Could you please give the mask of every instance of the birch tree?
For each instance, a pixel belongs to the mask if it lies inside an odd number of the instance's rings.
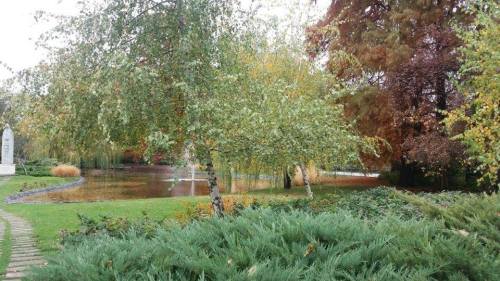
[[[148,142],[157,143],[156,138],[167,140],[173,154],[183,150],[184,143],[192,139],[197,146],[199,161],[205,164],[210,175],[214,174],[209,141],[199,141],[199,137],[193,133],[206,124],[207,119],[198,119],[197,106],[213,94],[217,76],[230,58],[225,52],[225,46],[231,43],[235,27],[230,20],[235,3],[231,1],[191,0],[109,0],[98,3],[83,1],[80,15],[69,17],[55,17],[59,22],[56,28],[45,33],[39,43],[51,51],[48,59],[28,75],[29,80],[43,73],[43,90],[39,91],[30,83],[25,83],[26,91],[34,100],[24,127],[47,139],[52,149],[62,157],[70,151],[78,158],[91,157],[114,150],[119,151],[127,147],[141,147]],[[211,184],[210,188],[216,214],[222,214],[222,205],[214,203],[221,201],[216,184]],[[37,17],[52,16],[41,13]],[[39,123],[44,119],[48,123]]]

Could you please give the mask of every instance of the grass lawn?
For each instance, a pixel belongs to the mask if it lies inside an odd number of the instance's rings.
[[[61,229],[76,229],[80,223],[76,214],[80,214],[90,217],[96,217],[103,215],[132,218],[142,216],[144,211],[151,217],[156,219],[171,218],[186,208],[189,204],[208,200],[208,197],[189,197],[167,198],[136,200],[113,201],[90,203],[67,203],[63,204],[59,203],[33,204],[5,204],[4,199],[9,195],[18,192],[22,186],[28,184],[43,183],[49,185],[64,183],[74,179],[69,179],[50,177],[41,177],[15,176],[0,186],[0,207],[6,211],[20,216],[31,222],[42,253],[47,256],[55,253],[58,248],[58,234]]]
[[[12,237],[10,231],[10,225],[7,221],[1,220],[4,224],[4,234],[2,243],[0,245],[0,249],[1,253],[0,258],[0,274],[4,274],[10,260],[11,250],[12,240],[11,242]]]

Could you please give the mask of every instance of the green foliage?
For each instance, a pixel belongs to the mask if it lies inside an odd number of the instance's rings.
[[[299,210],[311,213],[334,212],[341,210],[347,211],[356,216],[373,221],[377,221],[392,215],[405,219],[429,219],[443,221],[446,226],[456,231],[464,230],[469,234],[482,242],[500,250],[500,195],[496,194],[490,195],[480,195],[457,192],[425,193],[416,194],[399,192],[392,188],[376,188],[366,191],[347,193],[342,196],[329,195],[323,198],[312,200],[298,199],[300,200],[272,202],[268,205],[274,210],[283,211]]]
[[[210,92],[210,84],[216,64],[224,64],[219,59],[223,49],[219,42],[225,40],[227,31],[232,25],[227,22],[232,6],[232,1],[191,0],[169,2],[142,1],[107,1],[100,3],[81,1],[81,13],[71,17],[57,17],[59,26],[43,35],[41,44],[51,46],[54,38],[65,42],[65,46],[52,48],[50,59],[45,63],[23,74],[22,78],[27,102],[22,107],[21,132],[30,138],[37,147],[46,147],[45,153],[74,161],[98,158],[111,160],[118,151],[128,148],[141,148],[147,138],[160,132],[165,135],[175,136],[175,142],[182,143],[185,137],[182,128],[185,124],[186,102],[204,92]],[[192,91],[193,95],[188,97],[188,91]],[[163,145],[158,149],[166,149]]]
[[[151,162],[153,156],[157,153],[164,153],[168,152],[172,150],[172,147],[175,143],[175,141],[171,139],[169,135],[164,134],[160,132],[155,132],[146,138],[146,140],[147,148],[144,154],[145,154],[146,160],[149,162]]]
[[[47,158],[41,158],[43,159],[29,161],[16,165],[16,175],[22,175],[39,177],[52,176],[51,169],[58,164],[57,159]]]
[[[243,47],[235,50],[238,62],[223,70],[214,82],[211,94],[187,107],[192,117],[190,131],[198,148],[201,147],[216,152],[220,160],[231,163],[241,169],[246,169],[251,165],[257,164],[262,168],[275,172],[283,167],[311,162],[328,167],[359,164],[359,152],[375,153],[370,142],[357,135],[351,124],[344,119],[342,107],[334,103],[329,94],[326,75],[311,63],[294,53],[286,50],[263,49],[258,51],[248,51]],[[197,155],[201,155],[207,151],[199,151]],[[198,120],[210,120],[210,122],[202,122]]]
[[[302,199],[287,201],[270,202],[270,207],[275,210],[282,211],[300,210],[313,213],[330,212],[334,212],[337,210],[343,210],[349,212],[354,216],[358,216],[365,219],[374,220],[378,220],[384,218],[388,215],[393,215],[398,216],[404,219],[416,218],[422,218],[422,213],[415,207],[399,196],[397,191],[393,188],[381,187],[362,191],[357,191],[341,195],[329,195],[314,200]]]
[[[345,212],[327,213],[316,215],[296,211],[283,213],[265,209],[256,211],[248,210],[235,217],[215,218],[191,223],[184,227],[176,226],[158,230],[152,238],[143,237],[132,230],[125,232],[120,238],[107,235],[97,235],[63,251],[44,268],[37,269],[26,280],[229,280],[496,280],[500,277],[498,252],[473,237],[468,237],[449,231],[441,221],[415,220],[403,221],[391,215],[377,222],[368,223]]]
[[[406,201],[399,197],[397,192],[393,189],[389,188],[378,188],[374,189],[371,189],[365,192],[353,192],[342,198],[337,203],[336,208],[348,210],[352,213],[363,218],[372,219],[382,218],[388,215],[397,215],[404,219],[417,218],[421,218],[422,216],[420,212],[416,207],[411,205]]]
[[[459,29],[459,34],[465,45],[461,50],[464,59],[460,73],[462,78],[460,86],[466,97],[466,103],[461,107],[451,112],[448,116],[446,122],[447,126],[451,131],[457,125],[466,127],[465,131],[455,137],[463,142],[467,146],[471,164],[481,176],[478,181],[480,185],[486,185],[490,190],[497,190],[500,186],[499,174],[500,166],[500,108],[498,102],[500,98],[500,73],[498,69],[500,58],[500,27],[498,20],[500,13],[500,4],[493,0],[478,0],[471,3],[469,12],[475,14],[475,21],[469,29]]]
[[[191,142],[199,162],[204,163],[213,158],[235,165],[246,162],[250,158],[271,169],[299,162],[317,161],[322,164],[357,162],[358,149],[371,149],[343,118],[341,107],[322,97],[328,96],[328,80],[323,71],[304,58],[304,54],[286,44],[268,45],[259,33],[254,35],[256,21],[251,15],[241,11],[237,1],[188,0],[153,4],[149,1],[139,0],[127,4],[118,0],[94,4],[83,0],[82,12],[77,16],[59,19],[59,25],[45,35],[43,43],[50,45],[54,37],[64,39],[67,44],[61,48],[54,48],[51,58],[47,63],[25,73],[26,102],[23,108],[21,131],[39,146],[49,147],[47,153],[56,154],[63,159],[84,160],[102,157],[109,160],[117,151],[132,147],[150,156],[158,152],[175,154],[180,157],[187,142]],[[240,26],[241,22],[248,22],[247,27]]]
[[[21,175],[34,176],[39,177],[52,176],[50,172],[50,171],[52,167],[50,166],[29,165],[24,165],[24,167],[20,165],[16,167],[16,175]]]
[[[146,238],[151,238],[156,232],[158,228],[165,224],[161,221],[153,220],[144,213],[143,212],[143,217],[132,221],[125,218],[114,218],[106,216],[102,216],[96,219],[77,214],[80,221],[80,225],[79,229],[74,231],[62,230],[60,233],[61,243],[66,246],[79,244],[85,239],[86,239],[103,235],[107,235],[111,237],[122,237],[124,233],[133,230],[136,234]]]
[[[418,207],[428,218],[442,220],[449,227],[463,234],[461,235],[470,236],[484,244],[489,245],[500,252],[500,194],[489,195],[475,195],[471,194],[467,195],[459,193],[443,193],[445,194],[417,196],[409,194],[399,195],[408,202]]]

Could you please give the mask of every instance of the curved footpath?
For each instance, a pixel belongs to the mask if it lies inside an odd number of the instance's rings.
[[[33,237],[31,225],[25,220],[17,216],[11,214],[0,209],[0,218],[10,224],[11,236],[11,242],[12,240],[10,261],[6,270],[5,276],[2,276],[5,281],[21,280],[22,277],[26,276],[32,266],[41,266],[46,264],[46,262],[35,245],[35,241]],[[3,241],[5,234],[5,223],[0,221],[0,241]],[[1,185],[8,180],[3,180],[0,184]]]

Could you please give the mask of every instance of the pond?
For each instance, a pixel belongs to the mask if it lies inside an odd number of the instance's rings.
[[[24,198],[23,202],[81,202],[115,200],[191,196],[200,196],[209,194],[206,172],[195,171],[195,182],[191,181],[191,170],[186,168],[177,168],[165,166],[131,166],[123,169],[110,171],[94,170],[84,171],[85,183],[74,188],[29,196]],[[236,193],[269,188],[275,185],[273,177],[266,177],[242,176],[232,180],[231,186],[227,187],[224,180],[217,180],[222,193]],[[343,186],[364,186],[369,187],[381,185],[377,178],[322,176],[320,181],[328,185]]]

